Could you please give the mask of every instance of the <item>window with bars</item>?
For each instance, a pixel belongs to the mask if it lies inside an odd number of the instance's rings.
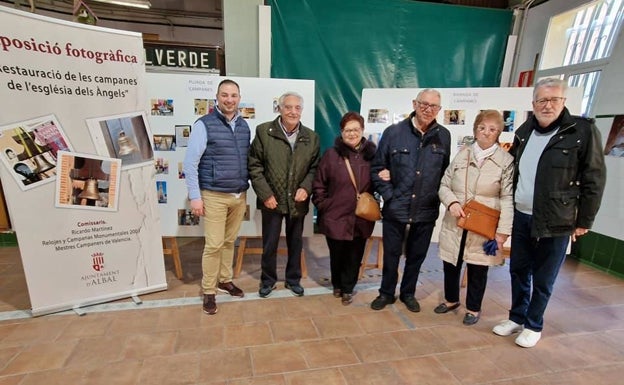
[[[583,114],[587,115],[591,109],[594,94],[599,82],[601,70],[607,64],[622,22],[624,0],[597,0],[589,3],[581,7],[562,13],[551,18],[541,57],[541,61],[537,74],[537,78],[548,77],[559,77],[568,80],[568,84],[572,87],[580,87],[584,88],[583,99]]]

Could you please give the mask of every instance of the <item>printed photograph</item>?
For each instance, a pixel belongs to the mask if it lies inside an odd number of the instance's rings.
[[[183,167],[183,162],[178,162],[178,179],[185,179],[185,175]]]
[[[624,115],[616,115],[613,120],[609,134],[607,138],[604,153],[605,155],[619,157],[624,157]]]
[[[119,186],[121,171],[121,160],[114,158],[106,158],[98,156],[59,151],[58,166],[59,170],[57,178],[55,206],[60,208],[87,209],[109,211],[118,211]]]
[[[156,151],[176,151],[176,136],[172,135],[153,135],[154,149]]]
[[[173,99],[151,99],[151,116],[174,116],[174,103]]]
[[[72,150],[68,139],[54,114],[42,117],[12,124],[0,128],[0,159],[20,188],[26,190],[54,181],[57,171],[58,152]]]
[[[389,117],[389,111],[386,109],[369,109],[368,113],[367,122],[370,123],[388,123]]]
[[[191,210],[189,209],[179,209],[178,212],[178,221],[177,221],[179,226],[198,226],[200,222],[200,217],[193,214]]]
[[[473,144],[475,140],[474,136],[470,135],[466,135],[468,136],[459,136],[457,142],[457,149],[459,150],[466,146],[469,146]]]
[[[502,111],[503,116],[504,124],[503,132],[513,132],[515,128],[514,125],[515,115],[515,111]]]
[[[274,99],[273,97],[272,109],[273,113],[279,113],[279,97],[275,97]]]
[[[98,155],[106,157],[122,159],[122,166],[124,170],[131,168],[143,166],[150,163],[153,164],[154,156],[148,128],[146,116],[144,112],[132,112],[126,114],[89,119],[87,121],[91,137],[95,145]]]
[[[194,99],[194,114],[197,115],[201,116],[207,114],[208,108],[208,99]]]
[[[191,125],[176,125],[175,127],[176,143],[178,147],[187,147],[191,131]]]
[[[158,203],[161,204],[166,204],[167,202],[167,185],[166,181],[156,181],[156,187]]]
[[[165,175],[169,173],[169,160],[165,158],[156,158],[154,162],[155,166],[156,174],[165,174]]]
[[[239,111],[241,116],[245,119],[255,119],[255,106],[253,103],[249,103],[241,102],[239,105]]]
[[[444,110],[444,120],[443,120],[445,125],[464,125],[465,123],[465,110]]]
[[[208,110],[207,112],[208,114],[213,112],[217,103],[216,99],[208,99]]]
[[[409,116],[411,112],[407,112],[409,113],[399,114],[394,114],[393,119],[393,124],[399,123],[409,117]]]

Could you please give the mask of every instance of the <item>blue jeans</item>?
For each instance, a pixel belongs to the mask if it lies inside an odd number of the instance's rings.
[[[400,289],[400,298],[403,299],[414,295],[421,266],[427,254],[431,239],[435,222],[429,222],[425,223],[410,223],[405,244],[405,255],[406,259]],[[382,295],[394,297],[395,292],[398,279],[398,271],[400,258],[403,253],[403,243],[405,236],[407,224],[389,220],[383,220],[383,225],[382,229],[383,237],[383,265],[381,286],[378,292]]]
[[[509,315],[510,320],[522,325],[531,330],[539,332],[543,329],[543,316],[552,292],[556,278],[566,255],[566,251],[570,236],[565,236],[541,238],[531,238],[531,232],[532,216],[515,210],[513,223],[510,260],[510,269],[512,292],[512,303]]]

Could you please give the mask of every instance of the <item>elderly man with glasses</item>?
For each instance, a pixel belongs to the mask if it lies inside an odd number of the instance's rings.
[[[396,301],[395,292],[398,279],[399,260],[403,253],[406,257],[399,298],[411,312],[420,312],[420,306],[415,297],[415,291],[421,265],[425,259],[439,210],[440,204],[438,193],[441,179],[450,160],[450,134],[448,130],[437,123],[436,118],[441,108],[441,97],[439,92],[433,89],[425,89],[419,92],[413,103],[413,112],[405,120],[387,127],[382,135],[376,155],[371,166],[371,176],[376,190],[383,198],[383,266],[382,279],[379,295],[371,304],[371,309],[380,310]]]
[[[600,205],[606,178],[606,173],[600,134],[592,119],[572,116],[565,106],[567,85],[563,80],[548,78],[540,81],[534,86],[533,103],[533,116],[518,129],[510,152],[515,158],[515,168],[513,188],[515,209],[512,230],[510,265],[512,300],[509,318],[493,328],[495,335],[507,336],[521,332],[515,340],[516,345],[527,348],[535,346],[540,339],[543,326],[543,317],[559,270],[564,260],[570,236],[573,242],[579,237],[587,233],[591,227]]]

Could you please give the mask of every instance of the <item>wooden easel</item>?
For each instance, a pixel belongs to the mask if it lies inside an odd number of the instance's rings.
[[[243,259],[245,254],[262,254],[264,248],[260,247],[247,247],[247,240],[252,239],[261,239],[261,237],[244,237],[240,236],[239,239],[239,243],[237,255],[236,259],[236,263],[233,274],[233,277],[236,278],[240,275],[242,268]],[[307,279],[307,268],[305,255],[305,251],[302,249],[301,256],[301,263],[302,277]],[[277,255],[288,255],[288,251],[287,248],[278,248]]]
[[[366,269],[375,268],[381,270],[383,269],[383,241],[382,237],[378,236],[372,236],[368,238],[365,248],[363,261],[362,261],[359,273],[359,279],[362,278]],[[376,259],[375,263],[369,263],[370,255],[372,248],[373,244],[376,240],[378,243],[377,248]]]
[[[183,273],[180,259],[178,246],[176,237],[162,237],[163,253],[165,255],[170,255],[173,259],[174,264],[175,274],[178,279],[182,279]]]

